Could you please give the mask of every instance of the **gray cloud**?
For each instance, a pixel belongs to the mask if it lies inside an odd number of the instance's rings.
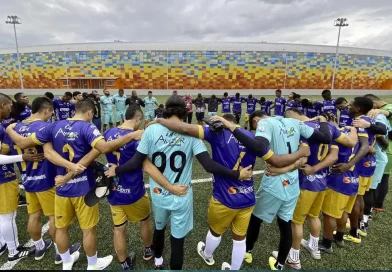
[[[259,0],[167,0],[161,1],[149,0],[30,0],[1,0],[0,21],[8,15],[15,14],[22,18],[23,24],[17,26],[20,45],[28,45],[119,40],[134,42],[143,41],[212,41],[279,42],[336,45],[337,28],[333,26],[333,20],[341,16],[349,18],[350,26],[342,30],[341,45],[392,50],[392,43],[390,25],[392,21],[392,1],[380,0]],[[11,25],[0,23],[0,47],[14,47],[13,29]]]

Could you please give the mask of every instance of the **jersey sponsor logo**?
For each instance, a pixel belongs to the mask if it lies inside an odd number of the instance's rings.
[[[265,132],[265,130],[264,126],[258,126],[257,129],[261,132]]]
[[[349,184],[350,183],[354,183],[352,184],[359,183],[359,178],[348,177],[344,177],[343,179],[343,183]]]
[[[171,195],[171,193],[158,187],[154,187],[153,190],[154,194],[165,196]]]
[[[233,186],[229,187],[228,190],[227,190],[229,194],[235,194],[239,193],[240,194],[244,194],[253,193],[254,189],[253,190],[253,186],[242,186],[236,187]]]
[[[284,180],[282,181],[283,187],[289,186],[288,185],[290,184],[288,180]]]
[[[68,108],[60,108],[59,111],[67,112],[71,109]]]
[[[117,187],[115,186],[113,186],[112,190],[114,190],[119,193],[126,194],[131,194],[131,189],[127,188],[123,188],[121,184],[120,186],[118,183]],[[155,191],[156,187],[155,189],[154,187],[154,193]]]
[[[376,166],[376,162],[375,161],[371,161],[370,163],[370,161],[366,161],[366,163],[365,161],[363,165],[367,168],[370,167],[375,167]]]

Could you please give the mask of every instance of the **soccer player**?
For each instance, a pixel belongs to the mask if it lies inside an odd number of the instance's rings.
[[[256,104],[258,101],[258,99],[253,97],[253,95],[249,93],[248,98],[244,99],[243,102],[246,102],[247,106],[247,108],[245,118],[245,122],[244,127],[247,131],[248,127],[249,119],[250,114],[251,114],[255,111],[256,105]]]
[[[163,118],[164,112],[164,105],[162,104],[161,103],[155,111],[155,117],[158,118]]]
[[[323,105],[322,110],[323,113],[331,113],[336,116],[337,116],[337,112],[336,101],[332,96],[331,91],[326,89],[322,91],[322,96],[324,100],[322,102]]]
[[[222,270],[230,269],[239,271],[245,254],[245,236],[249,221],[255,202],[253,184],[253,179],[246,181],[234,180],[214,175],[213,192],[208,211],[208,218],[210,229],[206,238],[206,243],[199,242],[197,250],[199,254],[208,265],[214,265],[213,253],[220,243],[222,234],[231,226],[233,242],[232,260],[231,265],[227,263],[222,263]],[[158,119],[157,121],[165,126],[172,131],[203,139],[209,142],[211,146],[213,159],[225,166],[234,170],[239,169],[247,165],[254,165],[257,156],[247,149],[234,137],[229,129],[225,129],[221,134],[214,133],[209,126],[185,125],[172,120]],[[260,156],[269,163],[277,167],[283,167],[295,162],[298,159],[306,155],[308,149],[303,149],[293,154],[280,156],[274,155],[272,151],[267,148]],[[235,122],[235,117],[231,114],[226,114],[222,117],[217,117],[226,127],[237,126]],[[255,137],[252,133],[246,130],[240,129],[250,137]]]
[[[52,92],[46,92],[44,95],[44,97],[47,97],[53,104],[54,96]],[[49,119],[49,120],[47,121],[51,123],[55,121],[55,116],[54,111],[52,115]]]
[[[63,182],[56,182],[55,208],[56,240],[59,252],[63,262],[63,269],[66,270],[72,269],[72,266],[79,257],[79,252],[74,252],[71,256],[68,246],[68,231],[76,216],[83,233],[84,238],[83,246],[86,252],[88,263],[87,270],[101,270],[108,266],[114,257],[97,258],[96,226],[98,222],[98,205],[89,208],[84,202],[84,197],[94,186],[94,181],[89,170],[79,174],[80,164],[88,166],[99,154],[99,152],[104,153],[112,152],[132,140],[136,139],[140,139],[142,132],[136,132],[130,133],[118,139],[108,142],[104,140],[99,131],[91,122],[93,117],[94,105],[92,101],[87,99],[80,101],[76,105],[76,113],[74,118],[57,122],[50,124],[27,138],[21,136],[13,132],[11,125],[7,131],[13,141],[22,148],[27,148],[37,145],[44,145],[45,157],[58,166],[56,170],[58,176],[64,176],[66,172],[66,168],[73,170],[73,175],[71,180],[67,183],[67,179]],[[84,160],[87,156],[87,162]],[[64,159],[66,156],[68,160]]]
[[[155,105],[158,106],[158,103],[156,98],[152,96],[152,91],[148,91],[148,96],[143,99],[144,105],[145,103],[145,111],[144,116],[145,114],[146,123],[149,122],[153,121],[155,118]]]
[[[90,99],[94,104],[94,114],[92,122],[97,128],[100,132],[102,128],[101,107],[99,101],[94,93],[90,93],[92,94],[88,94],[87,99]]]
[[[134,90],[133,89],[131,96],[126,99],[126,105],[131,106],[135,106],[140,108],[141,106],[144,107],[145,107],[144,101],[140,98],[138,96],[136,91]]]
[[[256,203],[255,208],[251,217],[248,229],[246,242],[247,252],[244,259],[249,263],[253,262],[251,252],[258,237],[261,223],[265,221],[270,224],[277,215],[280,234],[280,239],[278,256],[270,257],[269,264],[272,270],[279,270],[283,269],[292,244],[292,238],[291,221],[298,196],[300,192],[298,182],[298,171],[291,171],[285,174],[274,176],[263,175],[260,187],[256,194]],[[235,137],[248,149],[257,154],[261,154],[269,145],[274,153],[281,155],[290,154],[298,150],[300,136],[315,141],[327,144],[331,142],[331,136],[328,125],[324,117],[320,117],[320,127],[319,131],[307,126],[295,119],[279,117],[268,117],[261,111],[256,111],[251,116],[252,124],[252,128],[257,126],[255,139],[249,137],[238,129],[230,127]],[[299,163],[295,163],[293,168],[298,168]]]
[[[108,125],[111,127],[109,128],[113,127],[113,98],[110,94],[109,90],[105,88],[103,91],[104,95],[100,97],[100,103],[102,107],[103,111],[103,116],[104,114],[103,121],[103,131],[106,131]]]
[[[217,115],[218,110],[219,100],[216,96],[216,95],[213,94],[210,98],[207,98],[206,97],[205,102],[208,106],[208,116],[213,116]]]
[[[80,91],[76,91],[74,92],[73,93],[73,100],[71,102],[75,104],[76,103],[79,101],[83,100],[84,99],[81,92]]]
[[[184,242],[186,234],[193,229],[193,193],[191,185],[191,178],[193,158],[195,156],[207,172],[236,180],[242,180],[251,178],[251,166],[248,166],[240,171],[236,170],[230,170],[212,160],[209,155],[204,144],[201,140],[185,135],[180,135],[159,124],[153,124],[148,127],[145,132],[135,154],[131,160],[115,169],[116,174],[120,175],[127,172],[131,172],[139,168],[144,160],[148,157],[171,183],[189,186],[189,188],[186,195],[182,197],[176,196],[166,190],[150,178],[149,183],[155,222],[154,240],[155,260],[155,269],[163,269],[163,261],[162,254],[164,246],[164,236],[166,225],[171,222],[171,253],[170,268],[173,270],[182,270],[184,251]],[[180,122],[184,125],[189,125],[181,121],[186,113],[186,107],[185,102],[180,96],[171,96],[166,103],[166,112],[168,120]]]
[[[242,111],[242,102],[244,99],[244,98],[240,96],[240,93],[236,93],[235,95],[236,96],[231,98],[231,102],[233,103],[233,109],[232,107],[233,113],[236,119],[236,123],[239,124],[240,122]]]
[[[343,97],[340,97],[336,99],[336,106],[339,110],[340,114],[339,121],[339,127],[351,126],[352,125],[353,117],[349,115],[348,110],[348,104],[347,100]]]
[[[199,93],[197,96],[197,98],[193,100],[193,104],[195,104],[196,110],[196,118],[199,125],[201,125],[203,124],[203,120],[205,115],[205,109],[206,109],[205,105],[205,101],[201,94]]]
[[[54,217],[55,199],[55,178],[56,167],[46,159],[39,162],[23,162],[17,163],[23,181],[23,185],[26,192],[27,204],[27,209],[29,214],[28,227],[28,231],[35,245],[35,260],[41,260],[54,241],[56,253],[55,260],[55,264],[60,264],[61,260],[56,243],[56,230]],[[32,104],[32,115],[14,127],[15,131],[22,136],[27,137],[48,125],[48,121],[51,117],[53,113],[53,106],[52,101],[45,97],[37,97]],[[18,155],[30,152],[39,153],[43,153],[42,147],[32,148],[25,151],[18,146],[13,144],[8,137],[6,141],[11,151],[11,154]],[[42,215],[49,217],[49,233],[52,239],[43,240],[41,230],[41,219]],[[70,247],[71,254],[80,249],[80,244],[78,243]]]
[[[294,98],[297,94],[295,92],[291,92],[288,97],[286,104],[286,109],[291,108],[296,108],[297,106],[297,104],[295,100],[294,99]],[[283,113],[282,116],[284,115]]]
[[[8,261],[15,261],[26,257],[30,255],[29,249],[19,245],[17,226],[15,221],[17,208],[18,208],[18,197],[19,187],[15,172],[14,173],[13,163],[24,161],[35,161],[37,162],[43,159],[42,154],[35,154],[25,153],[25,154],[14,156],[8,156],[0,155],[0,165],[3,165],[0,169],[0,256],[8,249]],[[12,101],[9,96],[0,93],[0,120],[7,119],[11,111]],[[9,150],[9,146],[4,143],[6,136],[3,126],[0,126],[0,145],[2,154],[8,154]]]
[[[19,116],[16,117],[16,120],[20,122],[29,117],[30,117],[31,113],[31,107],[29,104],[29,100],[28,96],[23,93],[19,92],[14,95],[14,97],[17,103],[19,103],[22,105],[24,105],[24,111],[20,112]]]
[[[389,138],[388,142],[389,142],[388,148],[386,149],[386,153],[388,158],[388,162],[385,168],[384,173],[382,180],[378,186],[376,192],[376,197],[374,205],[374,210],[380,212],[384,211],[384,199],[388,192],[389,177],[392,170],[392,141],[391,137],[387,137]],[[380,112],[385,115],[389,121],[392,127],[392,120],[391,122],[392,114],[392,104],[389,104],[378,97],[372,94],[368,94],[364,97],[370,98],[373,102],[373,106],[374,110],[370,111],[369,116],[374,119]]]
[[[270,100],[266,100],[266,98],[262,96],[258,102],[260,105],[260,110],[264,111],[268,116],[271,116],[271,109],[275,107],[274,102]]]
[[[119,89],[118,94],[115,94],[113,97],[113,104],[115,105],[116,109],[116,125],[119,126],[121,122],[123,122],[124,121],[126,105],[125,104],[127,98],[124,94],[124,90],[123,89]]]
[[[184,119],[183,121],[188,123],[190,124],[192,123],[193,115],[193,108],[192,97],[188,92],[184,97],[184,98],[186,105],[187,111],[187,115]]]
[[[223,96],[220,100],[220,101],[222,105],[221,113],[224,114],[231,113],[231,99],[226,91]]]
[[[286,104],[286,100],[283,96],[282,98],[282,91],[279,89],[275,91],[276,98],[275,99],[275,110],[274,115],[277,116],[284,116],[285,108]]]
[[[70,92],[65,92],[65,94],[60,98],[54,98],[53,101],[54,111],[56,119],[57,120],[65,120],[72,117],[74,115],[75,107],[73,103],[71,102],[72,98],[72,93]]]

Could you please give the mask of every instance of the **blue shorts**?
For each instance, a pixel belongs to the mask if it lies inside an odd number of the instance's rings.
[[[122,121],[124,121],[125,115],[126,114],[122,111],[116,111],[116,122],[118,123]]]
[[[149,121],[153,121],[155,118],[155,112],[153,111],[145,111],[144,115],[144,119]]]
[[[208,112],[208,116],[216,116],[217,114],[217,112]]]
[[[152,201],[152,209],[154,214],[155,226],[157,230],[161,230],[166,227],[170,219],[170,227],[172,236],[178,239],[185,237],[193,228],[193,203],[191,200],[188,205],[184,205],[175,210],[170,210],[156,206]]]
[[[202,121],[204,118],[205,113],[203,112],[196,112],[196,118],[198,121]]]
[[[377,189],[378,184],[380,183],[384,173],[385,168],[387,164],[385,161],[385,163],[381,162],[378,162],[376,166],[375,172],[373,176],[372,185],[371,183],[370,189]]]
[[[110,113],[104,113],[103,118],[103,123],[104,125],[113,124],[113,115],[112,113],[108,114]]]
[[[277,198],[266,191],[261,189],[257,194],[255,207],[253,211],[253,215],[266,222],[267,223],[272,223],[272,222],[276,216],[283,220],[287,222],[292,220],[298,197],[294,197],[293,199],[286,201]]]
[[[92,122],[93,122],[93,124],[97,127],[100,132],[102,128],[102,122],[101,118],[94,118]]]

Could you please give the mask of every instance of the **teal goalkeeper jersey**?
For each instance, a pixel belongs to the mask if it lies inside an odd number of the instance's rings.
[[[388,158],[386,153],[384,149],[383,151],[382,149],[378,143],[376,142],[375,146],[376,154],[376,162],[385,164],[388,162]],[[387,134],[385,135],[377,135],[377,137],[386,137],[384,138],[388,139],[388,132],[392,130],[390,123],[385,116],[386,115],[380,114],[379,113],[376,117],[375,122],[379,122],[384,124],[386,126],[387,130]]]
[[[159,169],[170,183],[175,184],[181,184],[191,186],[192,169],[193,157],[207,150],[202,140],[196,138],[175,133],[160,124],[155,124],[148,127],[144,133],[137,149],[140,153],[147,154],[152,163]],[[192,200],[192,189],[189,188],[187,195],[183,197],[176,196],[171,194],[150,178],[149,180],[150,186],[150,192],[153,203],[158,206],[170,210],[176,210]]]
[[[279,116],[277,117],[272,117],[260,120],[257,127],[255,137],[260,136],[269,140],[270,144],[270,148],[276,155],[286,155],[298,151],[299,144],[301,136],[307,139],[313,134],[314,129],[297,120],[290,118],[284,118]],[[260,189],[267,191],[275,197],[282,200],[289,200],[298,196],[300,191],[299,185],[298,170],[296,170],[277,176],[271,176],[263,175],[260,187]]]
[[[145,97],[143,100],[143,101],[145,104],[145,112],[154,112],[155,108],[155,103],[156,105],[157,101],[155,97],[148,98],[150,97]]]
[[[125,104],[127,97],[125,95],[121,96],[119,94],[115,94],[112,98],[113,102],[114,103],[116,107],[116,111],[119,112],[123,112],[125,113],[126,108],[126,104]]]

